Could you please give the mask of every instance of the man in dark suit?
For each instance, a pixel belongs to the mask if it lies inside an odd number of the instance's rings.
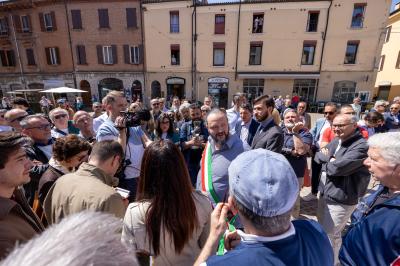
[[[235,132],[239,137],[241,140],[247,142],[250,146],[259,126],[259,123],[254,119],[252,117],[253,110],[250,104],[245,104],[241,105],[239,110],[240,116],[241,119],[238,121],[235,127]]]
[[[256,133],[253,139],[251,147],[253,149],[263,148],[275,152],[280,153],[282,149],[283,145],[283,138],[284,140],[282,129],[275,124],[272,116],[272,112],[275,105],[274,100],[267,95],[262,96],[258,97],[254,100],[254,108],[253,112],[256,119],[260,124]]]

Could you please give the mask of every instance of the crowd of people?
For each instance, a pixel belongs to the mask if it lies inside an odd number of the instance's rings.
[[[211,96],[205,97],[203,103],[172,97],[170,105],[162,98],[152,98],[148,109],[140,100],[129,104],[122,91],[110,91],[100,102],[94,103],[89,111],[78,97],[74,108],[63,98],[57,100],[55,106],[45,97],[41,99],[41,113],[34,113],[26,99],[16,98],[0,111],[0,258],[4,265],[47,265],[51,260],[59,265],[117,264],[124,265],[399,265],[400,257],[400,96],[390,103],[378,100],[369,112],[361,112],[360,98],[355,98],[353,104],[338,105],[331,102],[324,104],[324,116],[312,124],[307,104],[298,97],[273,97],[262,95],[250,102],[241,92],[233,96],[231,109],[215,107]],[[301,202],[317,200],[317,221],[305,219],[300,212]],[[311,159],[311,193],[301,199],[300,192],[309,173]],[[371,176],[376,186],[371,188]]]

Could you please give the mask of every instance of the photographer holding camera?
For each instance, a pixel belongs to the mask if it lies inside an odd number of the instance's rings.
[[[299,187],[300,191],[304,181],[304,176],[305,170],[307,166],[307,155],[313,140],[312,136],[302,122],[300,122],[299,116],[294,109],[286,109],[283,115],[284,119],[284,124],[282,128],[284,135],[284,141],[282,150],[282,154],[286,157],[293,169],[298,179]],[[292,211],[292,215],[294,218],[298,218],[300,211],[300,198],[299,195]]]
[[[103,100],[105,104],[105,109],[109,115],[108,119],[99,127],[96,138],[98,142],[106,140],[117,140],[123,147],[125,156],[122,165],[122,169],[119,176],[119,187],[124,188],[130,191],[129,200],[130,202],[134,201],[136,192],[138,178],[140,174],[140,166],[145,147],[151,143],[140,127],[141,119],[139,116],[140,112],[133,113],[129,112],[126,112],[127,106],[127,101],[123,93],[119,91],[112,91],[107,94]],[[143,117],[146,118],[150,119],[150,117]]]
[[[197,179],[197,175],[200,168],[200,162],[204,147],[208,137],[208,131],[206,127],[202,118],[200,106],[195,103],[190,105],[189,110],[191,120],[182,124],[180,132],[180,139],[181,147],[189,172],[191,179],[192,185],[195,186]]]

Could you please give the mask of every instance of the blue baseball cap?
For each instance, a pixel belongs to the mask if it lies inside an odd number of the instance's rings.
[[[66,103],[66,99],[65,98],[61,98],[57,100],[57,103],[62,103],[62,104]]]
[[[230,195],[234,197],[240,203],[255,214],[259,216],[268,217],[274,217],[289,212],[295,203],[299,193],[299,184],[295,173],[288,161],[283,155],[264,149],[257,149],[242,153],[229,165],[229,179]]]

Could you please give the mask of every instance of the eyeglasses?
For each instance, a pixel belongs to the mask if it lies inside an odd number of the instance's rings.
[[[398,110],[400,108],[390,108],[390,110]]]
[[[23,115],[25,116],[18,117],[10,121],[12,123],[16,121],[17,121],[21,122],[24,118],[28,116],[29,115]]]
[[[332,124],[332,128],[345,128],[347,126],[352,124],[353,123],[349,123],[347,124]]]
[[[324,112],[325,115],[331,115],[335,114],[335,112]]]
[[[61,118],[64,118],[68,116],[65,114],[59,114],[61,115],[56,115],[53,117],[57,120]]]
[[[25,128],[28,129],[36,129],[43,130],[47,130],[51,128],[51,125],[49,124],[43,124],[45,125],[41,125],[36,127]]]

